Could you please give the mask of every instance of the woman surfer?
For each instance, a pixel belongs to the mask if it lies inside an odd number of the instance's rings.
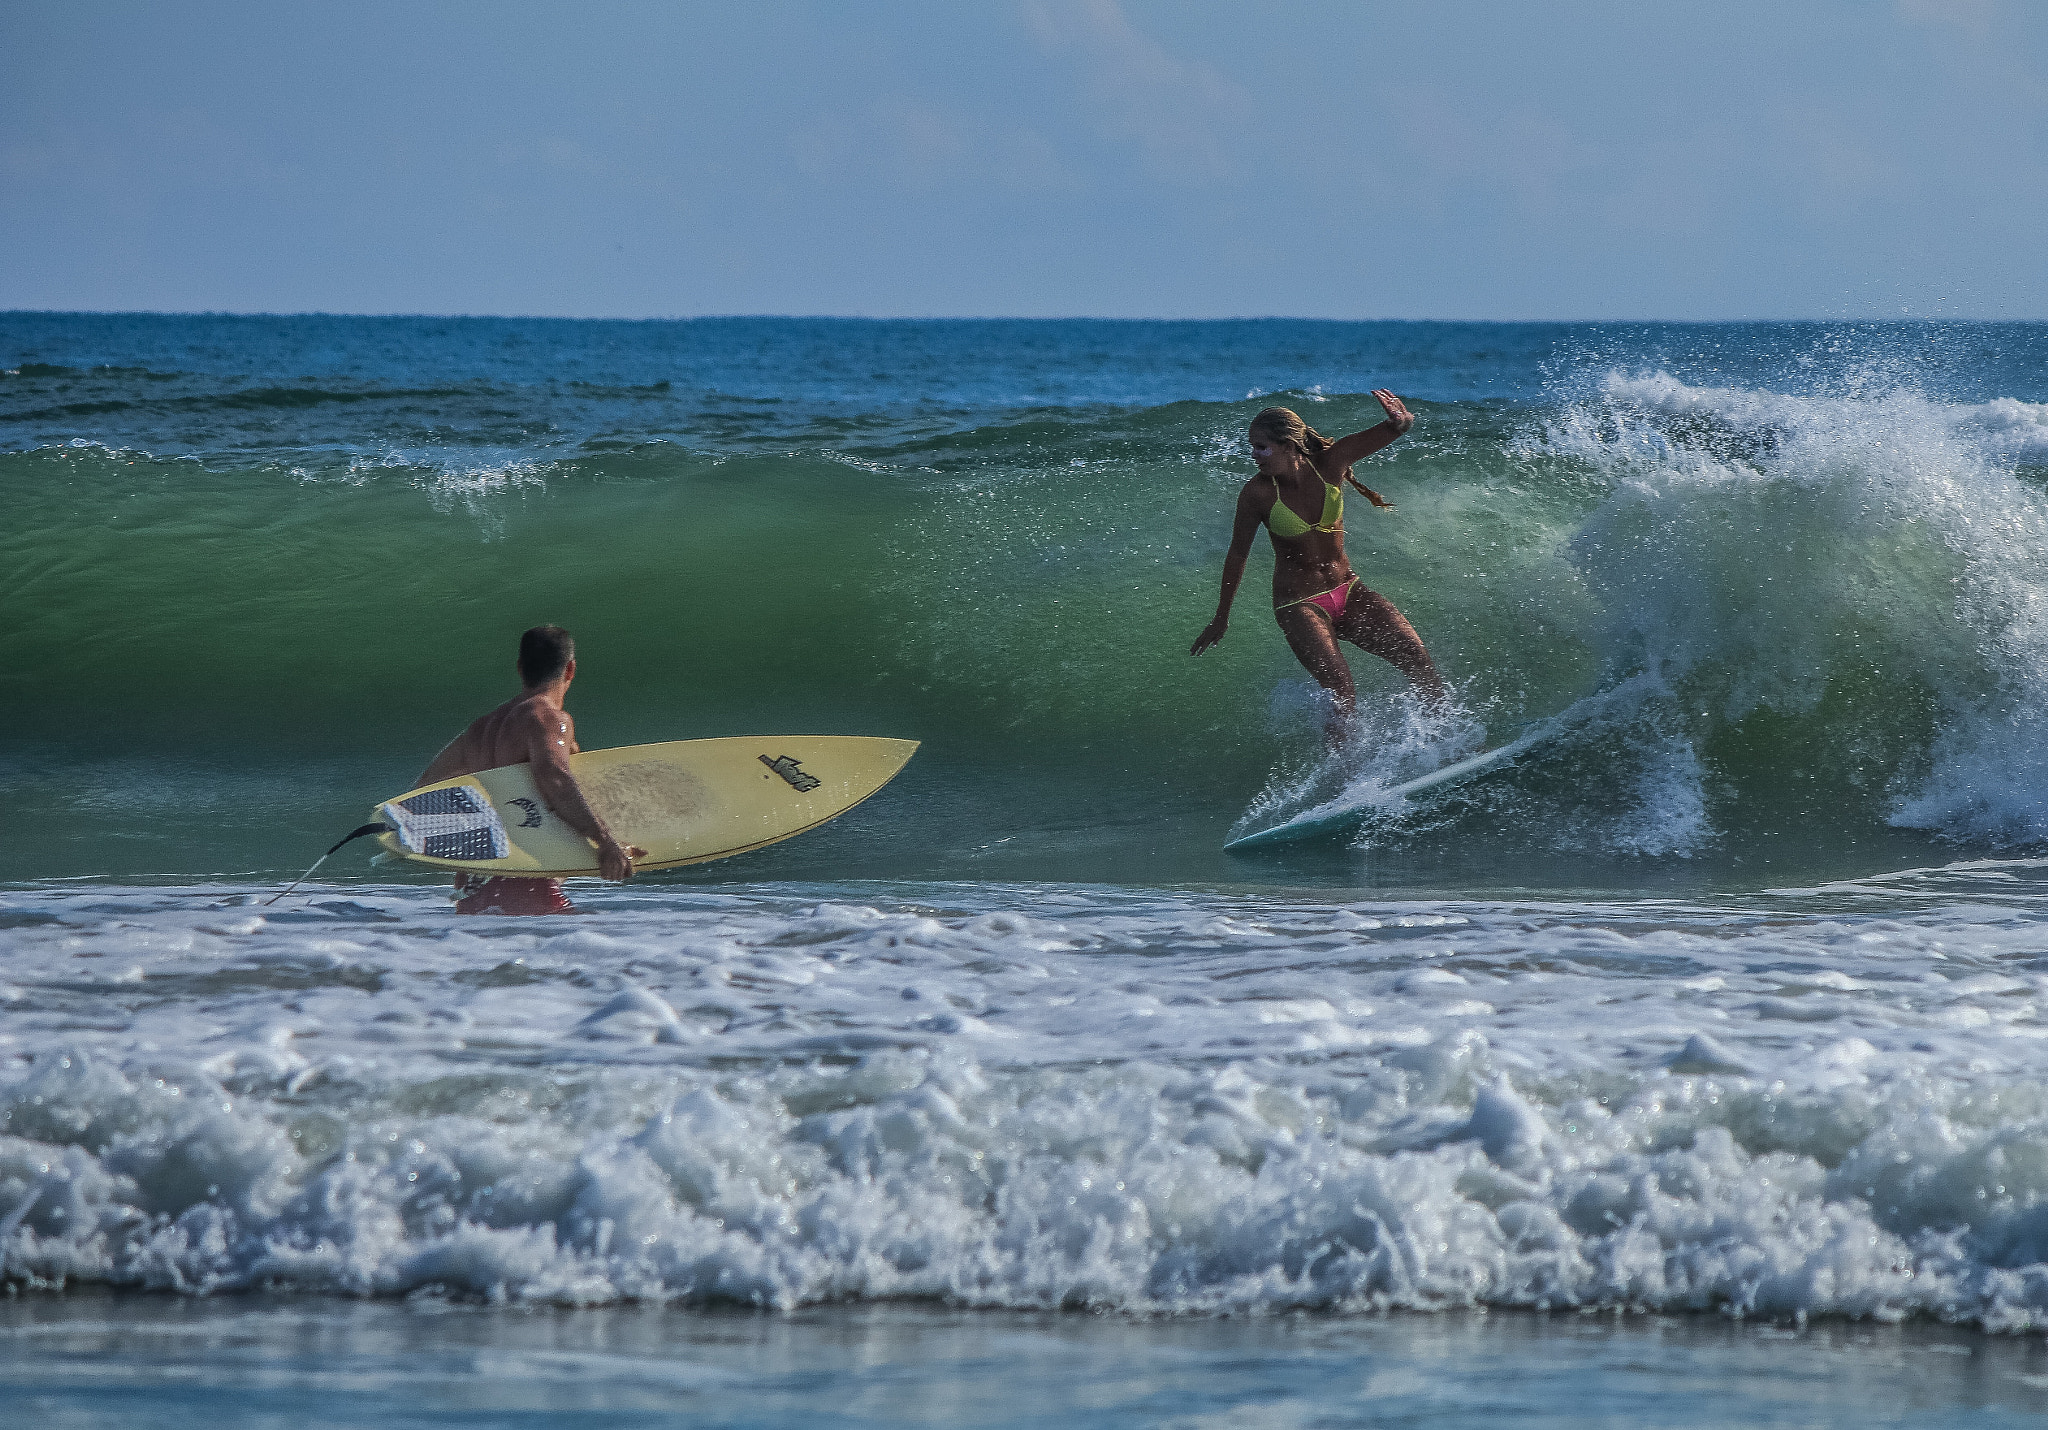
[[[1269,530],[1275,555],[1273,587],[1276,618],[1298,660],[1333,698],[1329,732],[1332,745],[1340,741],[1355,703],[1354,681],[1337,641],[1350,642],[1398,667],[1431,704],[1447,703],[1446,690],[1418,634],[1389,600],[1364,586],[1348,564],[1342,541],[1343,484],[1355,486],[1376,508],[1391,506],[1352,475],[1353,464],[1389,445],[1413,426],[1414,417],[1391,391],[1374,390],[1388,420],[1331,442],[1286,407],[1264,408],[1249,425],[1250,445],[1259,471],[1240,490],[1216,616],[1191,647],[1197,657],[1221,640],[1255,534],[1262,524]]]

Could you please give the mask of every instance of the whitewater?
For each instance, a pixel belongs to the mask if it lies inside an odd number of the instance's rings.
[[[732,1310],[783,1318],[792,1365],[846,1351],[848,1326],[933,1347],[1104,1312],[1149,1353],[1305,1313],[1340,1336],[1456,1337],[1494,1311],[1836,1336],[1954,1334],[2035,1353],[2048,1304],[2048,330],[2039,325],[575,322],[0,314],[0,668],[11,710],[0,788],[0,1339],[55,1334],[100,1297],[146,1293],[166,1327],[239,1305],[272,1336],[312,1318],[374,1341],[390,1314],[672,1316],[716,1344]],[[576,632],[582,671],[569,702],[588,746],[749,732],[880,734],[924,742],[899,780],[833,826],[724,864],[575,888],[576,919],[458,918],[433,873],[345,852],[288,900],[265,902],[506,689],[518,630],[544,620]],[[1401,392],[1421,421],[1367,476],[1399,509],[1351,519],[1352,561],[1413,620],[1459,695],[1449,717],[1418,711],[1393,673],[1356,654],[1362,713],[1345,750],[1324,753],[1318,696],[1264,615],[1260,554],[1225,643],[1198,662],[1253,411],[1283,401],[1332,434],[1376,421],[1373,385]],[[1495,775],[1411,802],[1385,792],[1440,763],[1559,716],[1555,734]],[[1234,855],[1225,840],[1332,801],[1360,811],[1340,837]],[[1495,1330],[1487,1345],[1536,1376],[1552,1351]],[[1722,1355],[1692,1330],[1671,1355]]]
[[[1183,1312],[1613,1306],[1771,1316],[1935,1316],[2021,1330],[2048,1320],[2048,1160],[2040,1070],[2048,944],[2043,861],[2013,861],[1722,901],[1308,901],[1076,888],[838,889],[825,901],[772,888],[598,894],[580,921],[458,919],[435,894],[364,889],[267,910],[250,889],[20,891],[5,899],[7,1047],[0,1160],[9,1277],[35,1287],[101,1281],[196,1293],[276,1285],[356,1295],[433,1294],[582,1305],[632,1299],[790,1307],[843,1298],[921,1298],[971,1306]]]

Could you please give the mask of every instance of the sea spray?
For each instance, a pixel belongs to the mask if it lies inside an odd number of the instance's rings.
[[[1881,808],[1885,817],[1960,837],[2012,841],[2039,838],[2041,791],[2029,775],[2026,736],[2045,700],[2034,572],[2048,552],[2048,505],[2017,465],[2048,451],[2016,433],[2010,412],[1987,426],[1982,408],[1948,408],[1909,391],[1836,398],[1691,388],[1658,374],[1607,380],[1600,401],[1557,418],[1530,450],[1567,454],[1598,469],[1614,492],[1570,539],[1568,555],[1602,597],[1606,661],[1658,670],[1704,757],[1737,777],[1767,775],[1749,732],[1770,731],[1774,751],[1804,737],[1813,747],[1797,769],[1768,769],[1768,778],[1803,782],[1806,806]],[[1995,790],[1984,777],[1991,761],[2002,771]]]

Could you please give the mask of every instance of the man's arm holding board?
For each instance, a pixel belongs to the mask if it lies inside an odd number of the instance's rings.
[[[623,881],[632,877],[632,858],[645,857],[647,850],[620,844],[586,800],[570,769],[569,756],[577,750],[571,718],[559,708],[549,709],[534,704],[520,712],[518,734],[525,738],[532,778],[538,792],[557,816],[598,848],[600,874],[608,880]]]

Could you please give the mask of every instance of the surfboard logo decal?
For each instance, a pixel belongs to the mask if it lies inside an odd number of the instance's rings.
[[[523,828],[539,828],[543,822],[543,816],[536,801],[523,797],[507,800],[508,805],[519,807],[524,812],[524,816],[516,827]]]
[[[784,755],[771,760],[768,756],[762,755],[757,757],[760,761],[798,792],[806,793],[820,787],[822,781],[802,770],[800,763],[796,758]]]

